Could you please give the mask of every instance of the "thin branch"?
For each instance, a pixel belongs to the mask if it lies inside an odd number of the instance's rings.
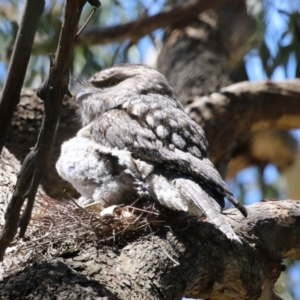
[[[148,17],[144,17],[135,21],[120,25],[110,27],[102,28],[98,26],[90,26],[84,29],[78,41],[79,43],[84,40],[88,40],[89,45],[98,44],[104,44],[110,42],[121,42],[128,39],[134,43],[142,37],[159,28],[163,28],[169,26],[188,21],[202,12],[208,9],[212,9],[226,2],[227,0],[192,0],[183,2],[183,4],[165,10],[155,15]]]
[[[33,1],[27,0],[21,22],[18,31],[12,55],[7,77],[0,102],[0,154],[3,148],[14,111],[19,102],[21,90],[25,76],[35,35],[40,17],[43,13],[45,1],[41,0]]]
[[[95,6],[91,11],[88,17],[78,31],[76,35],[76,39],[79,36],[88,23],[95,13],[97,9]]]
[[[20,211],[25,199],[28,198],[27,206],[25,210],[25,215],[22,216],[22,224],[21,233],[24,234],[29,221],[36,191],[42,174],[47,168],[51,155],[56,133],[60,110],[63,99],[68,92],[69,74],[69,69],[71,65],[73,48],[76,35],[78,28],[78,24],[82,9],[86,1],[84,0],[67,0],[65,10],[64,20],[62,27],[59,43],[54,64],[51,68],[51,73],[48,77],[46,82],[43,86],[42,94],[45,102],[45,112],[40,132],[37,143],[34,148],[27,156],[22,166],[16,186],[15,190],[5,213],[5,224],[0,239],[0,260],[2,260],[6,249],[13,239],[17,231]]]

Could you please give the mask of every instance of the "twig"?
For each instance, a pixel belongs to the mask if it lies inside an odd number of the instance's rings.
[[[151,233],[152,239],[152,247],[154,244],[154,234],[150,225],[148,223],[147,225]]]
[[[150,214],[153,214],[159,216],[159,213],[153,212],[148,211],[143,209],[137,208],[138,207],[126,206],[129,208],[143,212]]]
[[[61,33],[53,68],[45,86],[46,92],[44,93],[45,111],[40,132],[37,143],[32,151],[26,157],[21,169],[15,189],[5,214],[5,224],[0,239],[0,261],[2,261],[6,249],[16,235],[20,211],[26,197],[30,197],[28,206],[26,208],[26,214],[22,218],[22,224],[21,233],[24,234],[29,221],[35,195],[42,171],[46,169],[52,153],[61,106],[63,99],[68,92],[69,71],[72,61],[72,53],[79,20],[82,9],[86,1],[84,0],[67,0],[65,8],[64,21],[62,26]],[[35,173],[35,178],[32,177]]]
[[[124,232],[131,226],[138,222],[138,221],[142,216],[142,214],[138,216],[133,222],[128,224],[122,231]]]
[[[76,206],[82,211],[90,217],[91,215],[91,214],[77,203],[71,196],[71,195],[64,190],[65,194],[69,197],[69,201],[70,199],[75,206]]]
[[[37,170],[34,170],[34,173],[32,179],[31,184],[29,188],[28,193],[23,196],[23,198],[27,197],[27,201],[25,209],[22,214],[19,225],[20,229],[20,233],[19,234],[21,238],[24,238],[27,227],[31,218],[31,215],[37,190],[38,190],[39,182],[39,176],[37,176]]]
[[[141,197],[137,197],[137,199],[133,201],[130,205],[131,206],[133,206],[141,200]]]
[[[44,8],[44,0],[31,1],[27,0],[24,11],[15,42],[11,59],[6,82],[5,82],[0,103],[0,155],[4,145],[13,114],[16,107],[20,100],[20,95],[27,68],[34,39],[40,17],[42,15]]]
[[[95,13],[97,9],[95,6],[90,13],[87,19],[86,20],[83,24],[78,31],[76,35],[76,39],[79,36],[90,20]]]
[[[171,26],[176,24],[185,22],[189,20],[207,9],[212,9],[225,2],[227,0],[212,0],[208,1],[204,0],[192,0],[188,1],[185,1],[180,5],[165,10],[153,16],[141,18],[135,21],[124,24],[105,28],[100,28],[97,26],[91,26],[83,31],[78,42],[79,44],[81,39],[88,39],[90,45],[97,44],[104,44],[110,42],[121,42],[127,39],[133,42],[159,28],[163,28],[167,26]]]
[[[180,263],[170,256],[165,249],[161,246],[159,242],[157,242],[160,247],[169,259],[177,265],[180,265]]]

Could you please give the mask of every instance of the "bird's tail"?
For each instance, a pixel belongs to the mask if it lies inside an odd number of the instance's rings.
[[[245,207],[233,196],[231,192],[227,194],[226,193],[226,198],[240,211],[245,218],[246,218],[248,214],[247,215],[247,211]]]
[[[205,216],[208,222],[212,223],[216,227],[231,240],[241,243],[241,241],[232,228],[227,222],[224,216],[221,212],[221,208],[219,204],[209,195],[209,192],[204,190],[196,183],[192,180],[187,178],[177,178],[172,180],[173,185],[177,188],[184,199],[189,203],[190,203],[188,211],[190,214],[197,215],[201,217]]]

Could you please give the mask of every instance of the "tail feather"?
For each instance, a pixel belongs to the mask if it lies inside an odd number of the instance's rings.
[[[232,228],[227,222],[221,211],[221,206],[214,197],[212,191],[207,187],[203,187],[203,188],[190,178],[180,174],[169,173],[161,174],[153,173],[146,178],[149,192],[160,204],[169,208],[170,209],[178,211],[184,211],[196,216],[200,219],[205,218],[217,228],[229,239],[241,243],[240,240]]]
[[[191,167],[191,172],[194,173],[196,178],[199,178],[210,187],[225,197],[241,212],[244,217],[247,217],[247,211],[245,207],[234,197],[226,184],[223,180],[218,172],[213,165],[210,160],[206,158],[201,160],[196,158],[192,156],[189,156],[190,160],[189,160]]]
[[[229,201],[240,211],[245,218],[246,218],[248,214],[246,209],[234,196],[230,193],[231,194],[226,196]]]
[[[226,235],[226,237],[239,243],[241,243],[241,241],[235,233],[231,226],[227,222],[221,212],[221,208],[219,204],[204,190],[197,184],[193,181],[189,179],[185,178],[178,178],[173,180],[173,184],[177,187],[183,197],[187,199],[191,203],[189,211],[191,214],[203,216],[203,214],[207,217],[208,221],[215,225],[220,231]]]

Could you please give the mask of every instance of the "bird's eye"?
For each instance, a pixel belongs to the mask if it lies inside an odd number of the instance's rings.
[[[114,79],[113,79],[109,81],[108,80],[107,86],[110,87],[118,84],[118,81]]]
[[[117,79],[113,78],[115,79],[100,80],[96,81],[92,80],[89,81],[94,87],[102,89],[105,88],[114,86],[121,82],[121,80]]]

